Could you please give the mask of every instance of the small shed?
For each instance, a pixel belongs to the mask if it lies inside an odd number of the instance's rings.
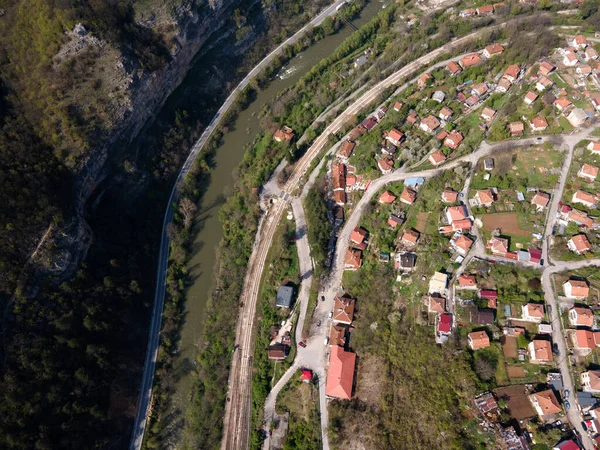
[[[442,103],[445,99],[446,94],[442,91],[435,91],[433,95],[432,94],[432,99],[438,102],[438,103]]]
[[[280,286],[277,293],[276,300],[276,306],[284,308],[290,308],[293,302],[294,288],[290,286]]]
[[[494,159],[492,158],[486,158],[484,161],[484,170],[489,171],[493,170],[494,168]]]

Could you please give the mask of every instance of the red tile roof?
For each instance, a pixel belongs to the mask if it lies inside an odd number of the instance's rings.
[[[493,55],[501,53],[504,49],[503,46],[497,43],[493,43],[493,44],[486,46],[485,49],[488,54]]]
[[[577,250],[581,253],[591,250],[591,246],[588,240],[586,235],[582,234],[578,235],[576,235],[571,238],[571,240]]]
[[[458,197],[458,192],[455,191],[449,188],[447,188],[443,191],[442,196],[442,200],[447,203],[453,203],[457,201]]]
[[[472,53],[474,54],[467,55],[461,59],[461,63],[463,67],[470,67],[478,64],[482,62],[482,61],[478,54],[476,53]]]
[[[485,331],[475,331],[477,332],[472,332],[468,335],[471,347],[474,350],[490,347],[490,342],[489,337]]]
[[[406,203],[411,204],[416,200],[417,193],[413,190],[409,188],[405,187],[400,197],[402,201]]]
[[[475,276],[471,275],[467,275],[461,274],[458,278],[459,285],[465,287],[475,287],[476,285],[476,280]]]
[[[445,161],[447,157],[439,150],[437,150],[430,154],[429,159],[432,164],[436,166]]]
[[[343,347],[333,346],[331,352],[326,387],[326,395],[330,397],[345,399],[350,399],[352,394],[352,389],[354,378],[354,374],[356,359],[356,354],[344,351]]]
[[[359,227],[357,227],[351,232],[350,239],[351,241],[357,244],[361,244],[363,242],[367,235],[367,231]]]
[[[379,201],[381,203],[389,204],[392,203],[396,198],[396,196],[395,196],[388,191],[386,191],[380,196]]]

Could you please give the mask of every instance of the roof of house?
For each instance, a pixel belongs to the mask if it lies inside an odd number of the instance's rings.
[[[473,243],[473,240],[463,235],[460,235],[455,241],[455,245],[459,248],[466,251],[470,248]]]
[[[532,342],[533,344],[534,356],[536,360],[545,361],[550,361],[553,359],[552,352],[551,343],[546,340],[533,340]]]
[[[577,348],[584,349],[594,349],[597,343],[597,339],[594,332],[589,330],[579,329],[575,331],[575,343]]]
[[[395,260],[395,269],[408,268],[414,268],[416,264],[416,254],[412,253],[404,252],[396,255]]]
[[[580,170],[581,174],[589,176],[595,178],[597,177],[599,172],[599,168],[595,166],[585,163],[584,163],[581,168]]]
[[[524,130],[524,124],[521,122],[513,122],[509,123],[509,128],[510,132],[516,133],[517,132],[523,132]]]
[[[446,68],[453,74],[459,73],[462,69],[461,68],[456,62],[452,61],[451,61],[447,64]]]
[[[580,326],[585,326],[592,327],[594,324],[594,315],[591,309],[582,307],[573,307],[572,309],[576,314],[576,320],[575,325]]]
[[[352,249],[347,249],[345,257],[345,264],[354,268],[357,269],[362,265],[362,255],[361,251]]]
[[[504,74],[504,77],[511,77],[515,79],[516,79],[519,74],[520,70],[518,66],[519,65],[510,65],[506,70]]]
[[[345,165],[341,164],[332,164],[332,176],[333,186],[334,190],[339,189],[345,190],[346,187],[345,174]]]
[[[396,198],[396,196],[395,196],[388,191],[387,190],[380,196],[379,201],[382,203],[392,203]]]
[[[427,129],[432,130],[434,130],[440,126],[440,122],[439,121],[435,116],[431,115],[430,115],[422,119],[421,123],[425,125]]]
[[[453,110],[446,106],[443,106],[439,112],[439,116],[442,117],[447,117],[452,115],[453,114]]]
[[[387,222],[389,226],[395,227],[399,225],[403,222],[401,218],[397,216],[394,215],[390,215]]]
[[[385,172],[389,171],[393,169],[393,161],[385,158],[383,158],[378,160],[378,166],[381,170]]]
[[[486,325],[490,324],[494,322],[494,314],[493,310],[489,309],[482,309],[478,308],[475,323],[479,325]]]
[[[476,279],[474,275],[467,275],[463,274],[458,277],[458,281],[460,286],[469,287],[475,287],[476,285]]]
[[[301,372],[301,377],[299,378],[303,381],[308,381],[312,380],[313,375],[312,371],[307,369],[303,369]]]
[[[268,348],[268,355],[267,355],[269,359],[283,359],[287,356],[289,347],[280,343],[276,343]]]
[[[576,35],[574,39],[572,40],[574,41],[576,45],[587,45],[587,38],[583,35]]]
[[[591,217],[589,217],[587,213],[583,211],[575,209],[571,209],[570,206],[567,215],[567,219],[590,228],[592,227],[593,221]]]
[[[549,415],[557,414],[563,411],[561,408],[556,397],[551,389],[549,389],[544,391],[533,394],[532,395],[536,400],[544,416]]]
[[[290,142],[293,138],[295,134],[294,133],[292,129],[286,126],[285,126],[275,132],[274,136],[273,136],[275,140],[279,141],[283,141]]]
[[[340,346],[344,346],[346,342],[346,328],[341,325],[332,325],[330,332],[330,338],[329,345],[335,346],[339,345]]]
[[[401,240],[404,241],[411,243],[415,243],[418,241],[420,234],[418,231],[412,229],[408,229],[406,230],[405,230],[402,236]]]
[[[334,190],[333,194],[333,198],[336,204],[345,204],[346,202],[346,192],[343,190]]]
[[[591,150],[594,151],[600,151],[600,141],[593,141],[587,146],[590,147],[591,145]]]
[[[532,91],[528,91],[524,98],[527,100],[531,102],[535,101],[538,97],[538,95]]]
[[[501,87],[506,91],[511,87],[512,83],[509,79],[505,78],[503,78],[499,81],[498,86],[499,87]]]
[[[489,337],[485,331],[477,331],[471,332],[468,336],[472,346],[473,350],[481,349],[482,348],[486,348],[490,346],[490,342]]]
[[[291,286],[279,286],[276,297],[276,306],[289,308],[293,302],[294,288]]]
[[[545,75],[547,75],[554,70],[555,70],[556,67],[550,63],[545,61],[541,63],[539,67],[539,72]]]
[[[419,82],[420,84],[424,84],[428,81],[427,80],[433,79],[433,76],[429,73],[423,73],[419,78]]]
[[[442,297],[433,296],[429,296],[429,302],[428,311],[430,312],[441,313],[445,312],[445,299]]]
[[[591,204],[596,204],[598,198],[594,195],[589,193],[582,190],[577,190],[575,193],[573,198],[580,201]]]
[[[548,204],[550,200],[550,195],[544,192],[540,191],[538,191],[534,196],[531,201],[532,204],[542,207],[546,207]]]
[[[463,139],[463,137],[461,133],[455,130],[452,130],[446,138],[444,144],[453,149],[456,149]]]
[[[336,297],[334,301],[333,316],[333,320],[337,322],[351,323],[353,320],[353,316],[355,305],[355,300],[345,296],[343,297]]]
[[[350,157],[356,144],[354,142],[347,140],[345,140],[341,145],[337,155],[339,155],[346,158]]]
[[[580,449],[579,445],[572,440],[567,440],[569,441],[564,441],[560,443],[555,446],[555,449],[564,450],[580,450]]]
[[[445,188],[442,194],[442,200],[447,203],[453,203],[457,201],[458,197],[458,192],[455,191],[450,188]]]
[[[586,281],[570,279],[563,284],[565,285],[570,285],[571,289],[571,295],[575,297],[587,297],[589,293],[589,287]]]
[[[434,165],[438,165],[446,160],[446,156],[440,150],[436,150],[430,154],[429,158],[432,162]]]
[[[483,5],[481,6],[476,8],[477,13],[480,14],[492,13],[494,10],[494,9],[493,5]]]
[[[439,315],[438,330],[441,332],[449,332],[451,331],[451,327],[452,319],[451,315],[447,313],[444,313]]]
[[[568,99],[564,97],[561,97],[556,100],[555,100],[554,104],[561,109],[563,109],[567,107],[572,104]]]
[[[539,117],[539,116],[532,119],[530,123],[533,128],[546,128],[548,125],[548,123],[544,117]]]
[[[587,372],[589,377],[589,382],[590,388],[594,389],[595,390],[600,390],[600,371],[596,370],[590,370]]]
[[[491,55],[500,53],[504,50],[503,46],[497,43],[494,43],[485,47],[486,52]]]
[[[497,291],[496,290],[482,289],[479,293],[479,297],[483,299],[497,299],[498,295]]]
[[[470,67],[477,64],[481,63],[482,61],[478,54],[475,53],[467,55],[461,59],[461,64],[465,67]]]
[[[582,234],[580,234],[572,237],[570,241],[574,244],[575,247],[579,252],[591,250],[591,246],[588,240],[586,235]]]
[[[391,140],[392,139],[396,141],[400,141],[404,136],[404,133],[403,133],[395,128],[393,128],[393,129],[389,131],[388,136]]]
[[[465,219],[455,220],[452,222],[452,226],[451,227],[453,231],[464,230],[470,230],[472,225],[470,219],[466,218]]]
[[[359,227],[355,227],[351,233],[350,238],[351,241],[358,244],[361,244],[367,236],[368,232],[364,229]]]
[[[481,113],[481,115],[482,117],[493,118],[497,111],[492,108],[488,107],[484,107],[484,108]]]
[[[406,187],[405,187],[402,193],[400,199],[410,204],[412,204],[416,199],[417,193],[413,190]]]
[[[508,240],[505,238],[501,238],[493,237],[488,241],[487,248],[492,249],[490,250],[494,253],[506,253],[508,250]]]
[[[544,317],[544,305],[542,304],[532,303],[528,303],[525,305],[525,309],[527,313],[527,315],[531,317],[542,318]]]
[[[393,109],[399,111],[405,103],[398,101],[396,101],[393,106]]]
[[[343,399],[350,399],[352,394],[352,388],[353,384],[356,359],[356,354],[344,351],[343,347],[335,346],[331,348],[330,359],[326,387],[326,395],[332,397]]]
[[[494,201],[494,197],[492,191],[489,189],[485,189],[483,190],[479,190],[475,193],[481,203],[484,204],[493,203]]]
[[[466,209],[464,205],[458,205],[460,206],[456,206],[448,207],[447,210],[448,213],[452,222],[465,219],[467,217],[467,213]]]
[[[481,96],[487,92],[488,91],[488,87],[486,83],[482,82],[472,85],[472,91],[476,93],[476,95]]]

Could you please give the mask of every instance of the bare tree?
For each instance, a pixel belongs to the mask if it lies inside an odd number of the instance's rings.
[[[192,220],[197,210],[196,204],[193,201],[186,197],[185,197],[180,200],[179,205],[179,211],[183,214],[184,218],[184,226],[186,229],[190,227],[192,223]]]

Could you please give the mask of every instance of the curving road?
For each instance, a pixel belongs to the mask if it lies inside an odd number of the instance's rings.
[[[292,36],[286,40],[268,55],[250,71],[229,95],[191,150],[177,178],[170,195],[163,222],[159,252],[154,303],[151,318],[147,348],[140,390],[140,397],[129,448],[133,450],[139,450],[142,444],[151,401],[153,380],[158,352],[162,314],[166,287],[165,283],[168,264],[169,247],[170,243],[167,233],[167,226],[171,223],[174,212],[173,206],[178,199],[180,186],[184,178],[193,166],[198,155],[220,122],[222,118],[232,105],[238,94],[247,87],[251,80],[273,61],[289,45],[296,43],[309,30],[313,27],[321,24],[324,20],[335,12],[337,7],[346,1],[344,0],[337,0],[328,7]]]

